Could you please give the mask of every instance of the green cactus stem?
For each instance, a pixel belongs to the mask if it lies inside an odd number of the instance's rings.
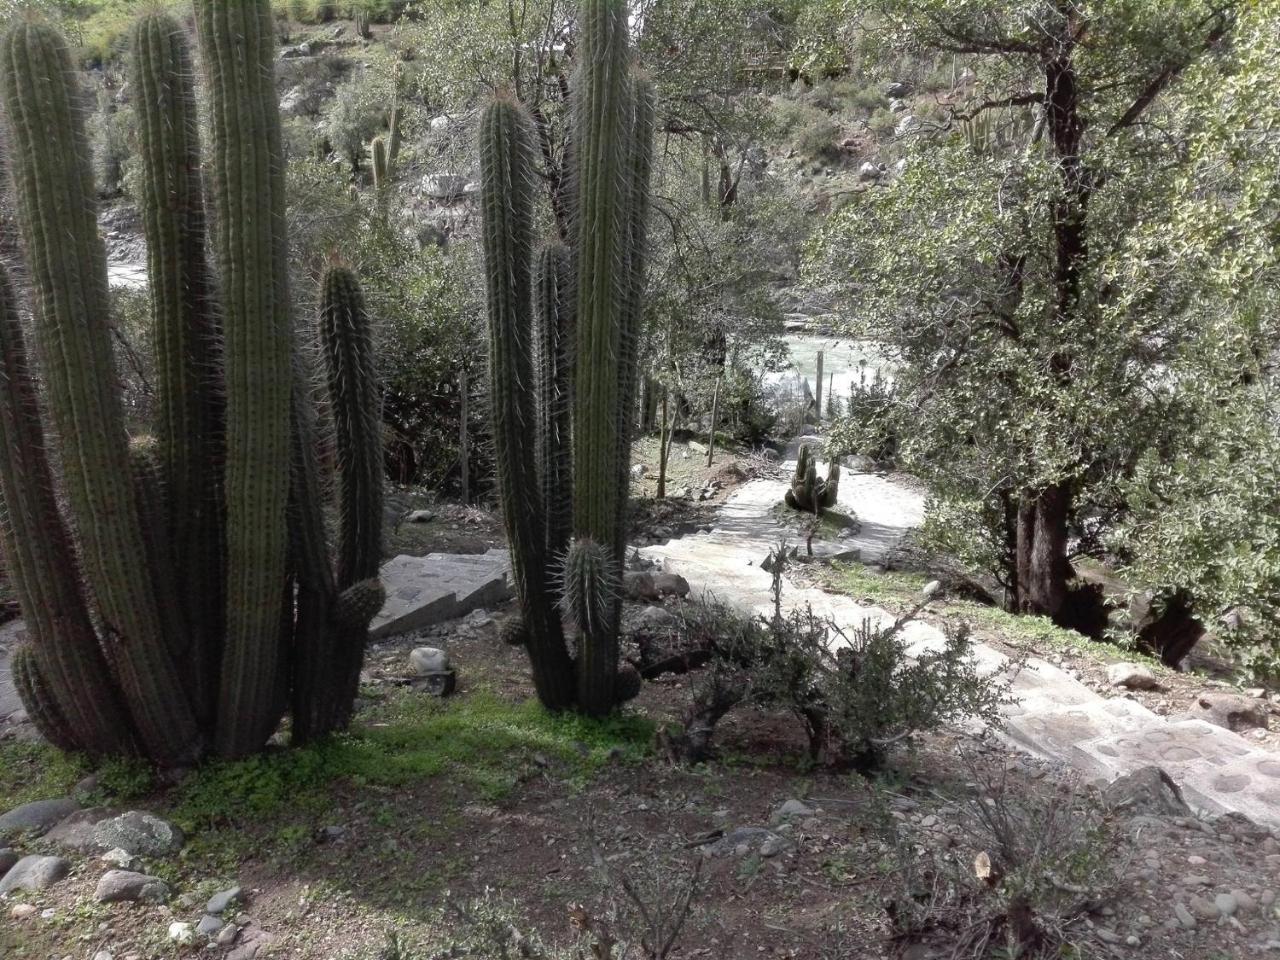
[[[565,555],[571,538],[573,514],[572,479],[572,393],[574,334],[570,252],[558,239],[541,246],[537,256],[535,303],[537,422],[534,439],[537,450],[540,513],[545,519],[546,558],[553,564]]]
[[[34,642],[29,649],[49,683],[40,687],[45,705],[23,696],[30,715],[56,714],[66,740],[97,756],[132,753],[132,725],[120,701],[78,583],[71,573],[77,566],[69,535],[57,505],[34,383],[7,273],[0,264],[0,537],[8,572]]]
[[[626,488],[618,482],[627,474],[618,434],[624,416],[628,376],[619,369],[619,358],[627,355],[625,332],[631,196],[629,120],[633,117],[633,85],[628,74],[629,63],[627,5],[623,0],[584,0],[579,6],[580,29],[579,65],[573,114],[576,173],[574,254],[577,289],[577,347],[574,416],[574,534],[577,539],[598,542],[615,565],[623,547],[618,541]],[[589,716],[603,716],[613,711],[618,642],[616,616],[606,616],[578,640],[578,707]]]
[[[188,638],[192,698],[202,725],[212,726],[225,613],[225,555],[222,518],[222,401],[218,321],[205,249],[206,239],[197,108],[190,52],[182,28],[167,13],[144,13],[133,29],[132,82],[135,90],[142,177],[142,212],[148,251],[158,395],[156,426],[162,481],[168,502],[166,535],[171,539],[175,590],[184,623],[177,635]]]
[[[89,150],[74,70],[66,44],[52,26],[19,18],[0,39],[0,93],[8,123],[8,145],[23,241],[34,286],[37,323],[50,408],[63,453],[63,476],[71,518],[79,540],[81,567],[138,733],[149,754],[162,762],[179,763],[193,759],[202,750],[194,712],[168,647],[147,561],[129,468],[126,437],[111,340],[105,252],[97,229]]]
[[[375,190],[381,193],[390,185],[390,165],[389,154],[386,141],[381,135],[373,139],[370,144],[371,162]]]
[[[527,630],[529,655],[539,700],[550,709],[564,709],[573,703],[572,670],[550,580],[550,560],[546,551],[546,520],[538,509],[538,469],[535,438],[536,418],[532,278],[535,135],[528,115],[514,99],[501,95],[487,107],[481,120],[480,151],[482,178],[483,243],[490,336],[491,413],[502,506],[512,553],[513,572]]]
[[[196,0],[195,7],[203,64],[207,76],[212,134],[215,228],[213,236],[223,296],[224,362],[226,393],[226,542],[228,569],[225,640],[219,690],[216,747],[223,755],[240,756],[260,748],[281,719],[273,706],[281,702],[283,646],[282,631],[291,453],[291,359],[284,167],[278,106],[274,86],[274,37],[269,0],[244,0],[236,3]]]
[[[70,752],[79,751],[85,747],[64,716],[61,705],[54,699],[51,689],[42,676],[35,651],[30,644],[24,644],[16,649],[9,660],[14,686],[38,732],[50,743],[62,750]]]

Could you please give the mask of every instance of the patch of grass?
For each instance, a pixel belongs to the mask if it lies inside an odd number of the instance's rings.
[[[22,741],[7,741],[0,744],[0,812],[30,801],[66,796],[78,781],[88,773],[89,767],[85,758],[66,754],[46,744]]]
[[[932,611],[949,619],[966,620],[977,634],[991,634],[1013,647],[1039,652],[1051,651],[1085,657],[1102,662],[1113,660],[1115,655],[1123,655],[1125,659],[1147,664],[1154,669],[1165,669],[1158,660],[1138,651],[1101,644],[1077,632],[1059,627],[1047,618],[1012,613],[1001,608],[966,600],[946,599],[932,604]],[[859,601],[867,600],[896,612],[914,605],[929,578],[923,575],[900,572],[880,572],[864,564],[851,562],[833,564],[826,578],[827,587]]]
[[[570,778],[584,778],[605,764],[616,750],[622,759],[639,759],[648,749],[653,734],[651,722],[628,714],[597,723],[574,715],[550,715],[535,702],[513,704],[484,691],[451,701],[434,700],[408,691],[398,691],[372,710],[346,735],[300,749],[269,752],[241,760],[211,762],[186,780],[180,787],[172,816],[184,829],[197,830],[260,822],[284,812],[319,815],[332,805],[335,783],[376,788],[398,788],[445,773],[490,800],[506,797],[539,754],[544,762],[561,764]]]

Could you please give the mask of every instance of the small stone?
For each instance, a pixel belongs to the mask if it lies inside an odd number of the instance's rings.
[[[431,523],[436,517],[436,513],[423,509],[410,511],[406,516],[405,520],[410,523],[421,524]]]
[[[779,806],[772,815],[771,821],[776,824],[794,818],[806,818],[814,815],[815,811],[798,799],[789,799]]]
[[[451,668],[447,653],[440,649],[432,647],[421,647],[414,649],[409,655],[409,666],[416,675],[427,677],[443,674],[449,672]]]
[[[201,936],[207,938],[214,938],[223,926],[222,922],[218,917],[211,915],[205,915],[198,923],[196,927],[196,933]]]
[[[1098,927],[1094,931],[1098,938],[1107,943],[1114,944],[1118,944],[1122,942],[1122,938],[1114,932],[1106,928]]]
[[[1125,940],[1126,945],[1133,947],[1139,946],[1141,944],[1141,940],[1136,935],[1129,935]]]
[[[1255,901],[1245,890],[1234,889],[1229,893],[1234,899],[1237,905],[1239,912],[1245,913],[1250,912],[1255,909],[1256,905]]]
[[[19,806],[0,816],[0,837],[27,835],[40,836],[44,834],[65,818],[80,808],[76,801],[68,797],[34,801]]]
[[[16,904],[9,910],[9,915],[12,920],[20,922],[30,919],[38,913],[37,908],[31,904]]]
[[[79,780],[72,789],[71,794],[78,802],[84,803],[90,799],[99,790],[99,777],[95,774],[91,774]]]
[[[192,924],[188,922],[176,921],[170,924],[168,930],[168,938],[177,943],[183,945],[188,945],[194,942],[194,932]]]
[[[1234,915],[1239,908],[1239,906],[1234,896],[1229,893],[1218,893],[1214,899],[1214,904],[1219,912],[1226,917],[1230,917]]]
[[[624,579],[624,592],[629,600],[636,601],[654,601],[660,599],[660,594],[656,586],[654,577],[648,573],[639,571],[632,571],[625,574]]]
[[[1152,670],[1144,665],[1129,663],[1119,663],[1110,665],[1107,669],[1108,680],[1112,686],[1122,687],[1134,690],[1153,690],[1160,689],[1160,684]]]
[[[138,873],[122,870],[110,870],[100,878],[95,894],[95,899],[101,903],[136,902],[162,903],[169,898],[170,892],[168,885],[162,879]]]
[[[1262,892],[1259,898],[1259,902],[1262,906],[1267,907],[1271,906],[1276,901],[1276,894],[1274,890],[1268,889]]]
[[[35,892],[45,889],[65,878],[70,871],[71,863],[64,858],[51,856],[29,855],[18,861],[0,880],[0,895],[19,890]]]
[[[217,915],[224,913],[228,908],[240,902],[242,892],[240,886],[235,886],[212,895],[206,906],[207,913]]]
[[[121,870],[133,870],[136,865],[136,858],[126,850],[119,848],[113,848],[102,855],[101,860]]]
[[[1192,855],[1187,858],[1188,864],[1195,866],[1205,865],[1208,861],[1203,857],[1196,855]]]
[[[1202,920],[1211,921],[1217,920],[1221,914],[1217,905],[1199,896],[1194,896],[1189,899],[1188,907],[1194,917]]]
[[[234,943],[239,933],[239,927],[233,923],[229,923],[221,928],[217,935],[216,940],[217,945],[222,946],[228,946]]]
[[[1201,887],[1210,885],[1211,881],[1209,877],[1201,875],[1190,875],[1184,878],[1182,882],[1184,886],[1193,887]]]
[[[759,849],[760,855],[765,858],[769,858],[777,855],[789,848],[793,844],[790,840],[783,836],[779,835],[774,835],[765,839]]]
[[[114,956],[110,951],[102,950],[95,953],[92,960],[114,960]]]

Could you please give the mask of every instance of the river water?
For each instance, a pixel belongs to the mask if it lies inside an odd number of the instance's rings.
[[[830,390],[843,399],[848,397],[854,384],[864,375],[870,380],[879,368],[886,376],[891,372],[886,359],[874,343],[866,341],[800,334],[788,334],[783,338],[788,348],[791,360],[790,368],[766,375],[765,382],[789,393],[801,389],[802,382],[807,381],[812,389],[816,381],[818,353],[822,351],[824,380],[823,397],[827,397]]]

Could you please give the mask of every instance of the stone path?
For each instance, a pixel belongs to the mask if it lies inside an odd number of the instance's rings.
[[[997,733],[1009,744],[1045,760],[1071,766],[1090,778],[1112,779],[1147,765],[1161,766],[1180,784],[1189,803],[1212,815],[1235,810],[1268,827],[1280,828],[1280,756],[1257,748],[1231,731],[1196,720],[1170,722],[1130,699],[1101,696],[1052,663],[1032,657],[1020,667],[994,648],[978,643],[972,653],[984,671],[1006,676],[1015,702],[1006,710],[1005,727]],[[760,567],[782,532],[773,513],[786,488],[785,481],[762,479],[743,485],[726,500],[713,530],[639,550],[641,555],[686,578],[695,590],[741,609],[767,614],[772,611],[772,576]],[[924,516],[922,495],[904,485],[868,474],[841,478],[839,505],[863,521],[862,531],[837,547],[823,547],[826,554],[857,550],[864,562],[878,562]],[[893,622],[893,616],[881,608],[860,605],[850,599],[788,582],[783,587],[784,604],[789,610],[807,605],[842,626]],[[910,654],[938,648],[946,641],[940,629],[915,621],[902,629]]]

